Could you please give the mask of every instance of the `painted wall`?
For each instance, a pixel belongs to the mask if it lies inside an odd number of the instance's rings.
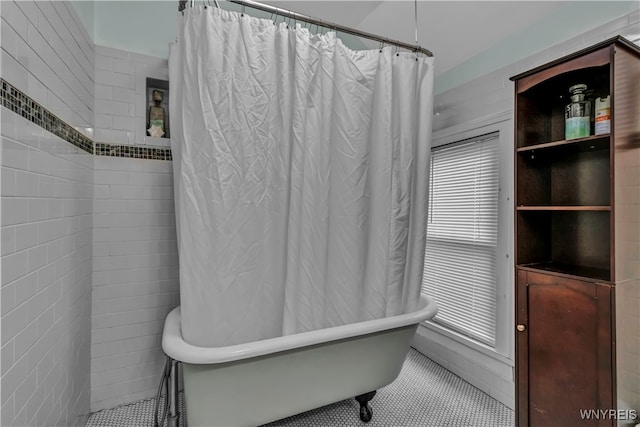
[[[92,40],[94,35],[94,18],[95,12],[94,8],[95,2],[93,1],[81,0],[71,0],[70,3],[73,7],[88,33]]]
[[[94,6],[94,40],[95,44],[168,59],[168,44],[176,40],[177,14],[178,1],[95,1]]]
[[[2,106],[1,203],[0,231],[2,240],[1,309],[2,336],[1,361],[1,426],[84,425],[89,413],[90,374],[90,332],[92,245],[93,157]],[[67,2],[47,1],[2,1],[1,77],[74,126],[89,132],[93,122],[93,46],[90,37]]]
[[[551,46],[573,39],[584,32],[632,12],[640,10],[640,3],[635,1],[567,1],[561,3],[560,10],[539,21],[524,24],[522,29],[507,39],[476,55],[438,77],[435,83],[435,93],[439,94],[486,74],[523,60],[538,52],[544,52]],[[640,37],[640,27],[629,31],[630,36]],[[566,44],[566,48],[570,49],[571,45]]]

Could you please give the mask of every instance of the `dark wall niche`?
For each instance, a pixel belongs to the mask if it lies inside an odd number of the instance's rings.
[[[152,78],[146,78],[146,105],[147,109],[146,118],[146,136],[162,138],[170,138],[169,102],[169,82],[165,80],[161,80]]]

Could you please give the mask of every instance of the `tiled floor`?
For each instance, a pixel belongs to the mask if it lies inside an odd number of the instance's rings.
[[[415,350],[411,350],[401,373],[396,381],[380,390],[372,401],[373,419],[367,426],[375,427],[446,427],[510,427],[514,425],[514,412],[507,407],[430,360]],[[353,399],[349,399],[269,424],[268,427],[295,427],[364,426],[358,415],[359,404]],[[153,426],[153,414],[155,401],[151,399],[113,409],[97,412],[91,415],[86,427],[132,427]],[[181,416],[181,426],[185,425]],[[180,411],[185,413],[181,406]]]

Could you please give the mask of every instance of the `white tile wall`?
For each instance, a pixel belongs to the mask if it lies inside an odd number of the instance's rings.
[[[96,115],[95,130],[95,141],[125,144],[161,146],[166,147],[170,146],[170,140],[166,138],[154,138],[146,135],[146,117],[147,113],[146,98],[146,77],[164,80],[168,80],[168,65],[167,60],[111,48],[96,45],[95,56],[96,73],[95,110]]]
[[[2,205],[0,233],[2,237],[1,314],[2,331],[1,352],[1,426],[84,425],[89,413],[90,401],[90,315],[91,305],[93,157],[2,107],[0,112],[2,131],[1,151]],[[1,23],[1,76],[72,125],[89,135],[93,122],[93,44],[68,2],[3,1]]]
[[[2,31],[1,53],[2,59],[1,76],[10,83],[30,96],[71,125],[91,136],[89,129],[93,127],[94,89],[94,64],[93,44],[71,5],[66,2],[50,1],[2,1],[2,20],[0,24]]]
[[[95,158],[94,242],[92,329],[92,411],[154,396],[164,361],[160,343],[164,319],[170,310],[179,304],[178,269],[171,162],[99,157]],[[169,147],[169,139],[153,138],[146,136],[146,77],[168,80],[168,65],[166,60],[96,45],[95,56],[95,140],[101,142]]]
[[[165,359],[160,344],[164,319],[170,310],[179,303],[178,268],[171,162],[103,157],[96,157],[94,164],[95,197],[94,201],[92,343],[91,381],[92,387],[92,411],[154,396]]]
[[[549,48],[503,68],[447,91],[436,96],[434,102],[434,132],[463,124],[483,121],[492,116],[502,113],[512,113],[514,102],[514,87],[509,77],[617,35],[629,36],[638,32],[640,17],[638,13],[634,12],[581,35]],[[416,343],[426,354],[469,382],[511,407],[514,403],[514,385],[512,376],[505,370],[487,363],[487,358],[479,358],[476,352],[444,336],[434,337],[425,332],[416,338]],[[626,336],[632,336],[620,349],[618,362],[628,371],[638,372],[640,368],[640,327],[631,327],[627,323],[620,325]],[[640,409],[640,394],[638,394],[640,379],[637,374],[627,376],[625,371],[618,393],[618,397],[625,400],[625,408]],[[624,287],[625,308],[630,304],[634,307],[624,309],[628,313],[633,312],[637,313],[640,308],[640,299],[637,282]],[[513,135],[509,134],[509,146],[513,147]],[[640,195],[640,177],[636,190]],[[632,318],[628,322],[638,321],[638,317]],[[640,227],[637,232],[634,236],[640,236]],[[638,247],[639,237],[634,243]]]
[[[90,374],[90,313],[91,305],[93,157],[13,113],[1,106],[2,124],[2,205],[0,233],[2,237],[1,312],[2,328],[1,426],[84,425],[89,412]]]

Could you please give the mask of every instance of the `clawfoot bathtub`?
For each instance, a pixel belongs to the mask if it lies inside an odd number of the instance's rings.
[[[365,422],[371,420],[371,410],[368,404],[376,390],[392,382],[399,374],[418,324],[433,317],[437,311],[437,305],[432,299],[422,296],[418,310],[412,313],[226,347],[206,348],[193,346],[183,341],[180,326],[180,307],[173,310],[166,318],[162,342],[164,352],[171,358],[182,363],[188,427],[205,426],[256,426],[355,396],[360,404],[360,418]],[[175,391],[178,382],[172,381]],[[174,361],[172,372],[176,372]]]

